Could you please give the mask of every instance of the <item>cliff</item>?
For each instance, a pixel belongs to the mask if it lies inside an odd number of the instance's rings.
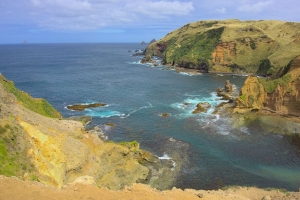
[[[30,95],[19,90],[14,86],[13,82],[9,81],[0,74],[0,174],[8,176],[16,176],[22,179],[29,180],[37,180],[48,185],[60,188],[64,185],[72,182],[77,178],[83,176],[90,176],[94,180],[96,185],[100,187],[107,187],[111,189],[119,189],[137,182],[145,182],[149,177],[150,173],[149,168],[139,163],[155,162],[158,160],[149,153],[140,149],[138,143],[134,142],[117,144],[112,142],[105,142],[99,139],[96,134],[88,134],[82,122],[63,119],[58,111],[56,111],[45,99],[33,99]]]
[[[300,99],[299,95],[300,87],[300,55],[291,61],[291,62],[285,69],[286,73],[279,78],[273,79],[259,78],[255,76],[249,76],[246,80],[243,87],[241,89],[239,98],[237,98],[235,107],[237,112],[238,109],[259,110],[263,110],[267,111],[281,115],[288,116],[300,116]]]
[[[145,51],[146,55],[153,55],[163,57],[164,63],[169,65],[200,70],[204,72],[223,72],[246,73],[255,73],[261,75],[271,75],[285,67],[297,56],[300,54],[300,32],[299,34],[300,23],[269,20],[251,21],[227,20],[223,21],[200,21],[188,24],[167,34],[165,37],[158,41],[149,45]]]
[[[300,125],[300,101],[299,97],[300,83],[299,76],[300,78],[300,55],[291,61],[283,71],[281,77],[275,79],[269,78],[259,78],[255,76],[249,76],[241,89],[239,95],[236,99],[233,108],[233,118],[232,120],[234,129],[245,124],[258,123],[261,128],[267,133],[290,134],[297,134],[294,136],[299,137]]]

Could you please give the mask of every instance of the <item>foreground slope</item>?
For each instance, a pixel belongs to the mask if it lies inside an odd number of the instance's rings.
[[[224,72],[247,73],[255,73],[261,75],[269,75],[288,65],[296,56],[300,55],[300,23],[288,22],[271,20],[251,21],[228,20],[220,21],[213,20],[209,21],[200,21],[188,24],[172,32],[168,33],[165,37],[158,41],[149,45],[146,50],[146,55],[153,55],[163,57],[165,63],[174,66],[197,69],[207,72]]]
[[[16,176],[26,180],[37,180],[43,183],[59,188],[63,185],[72,182],[78,177],[87,175],[92,177],[98,186],[104,186],[113,189],[119,189],[137,182],[141,182],[146,180],[149,174],[149,169],[139,163],[153,157],[150,153],[140,150],[137,143],[129,143],[117,144],[100,140],[96,134],[87,134],[84,126],[81,122],[62,119],[61,116],[49,103],[42,99],[34,99],[27,94],[15,88],[14,84],[0,75],[0,174],[8,176]]]

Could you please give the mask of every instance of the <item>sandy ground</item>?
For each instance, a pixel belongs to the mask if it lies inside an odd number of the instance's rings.
[[[273,199],[277,200],[282,199],[287,199],[296,200],[300,199],[300,194],[297,192],[285,193],[275,190],[271,191],[267,191],[255,188],[232,188],[225,191],[221,190],[215,191],[206,191],[200,190],[198,191],[190,189],[182,190],[174,188],[172,190],[164,191],[159,191],[150,187],[150,186],[139,184],[135,184],[132,186],[119,191],[112,191],[105,188],[99,188],[93,185],[77,184],[70,184],[60,189],[48,186],[38,182],[22,181],[15,177],[9,178],[0,175],[0,200],[41,200],[45,199],[47,200],[70,199],[75,200],[79,199],[88,200],[113,200],[117,199],[128,200],[135,200],[139,199],[148,200],[184,200],[192,200],[196,199],[211,200],[240,200],[253,199],[262,200],[260,199],[268,200]]]

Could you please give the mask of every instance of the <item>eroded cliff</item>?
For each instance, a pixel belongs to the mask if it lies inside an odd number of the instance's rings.
[[[240,95],[236,100],[235,111],[238,112],[244,109],[249,110],[263,110],[267,111],[281,115],[290,116],[300,116],[300,98],[299,100],[300,82],[299,78],[300,76],[300,56],[297,56],[285,69],[285,74],[280,77],[275,79],[259,78],[255,76],[249,76],[246,80],[243,87],[241,88]]]

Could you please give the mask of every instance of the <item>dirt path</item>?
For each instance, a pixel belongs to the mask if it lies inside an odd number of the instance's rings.
[[[182,190],[174,188],[168,191],[159,191],[154,189],[149,186],[140,184],[135,184],[131,187],[128,187],[123,190],[117,191],[112,191],[105,188],[99,188],[93,185],[75,184],[71,184],[60,189],[48,186],[38,182],[22,181],[16,178],[8,178],[0,175],[0,200],[56,200],[60,199],[85,200],[114,200],[118,199],[127,200],[136,200],[140,199],[147,200],[190,200],[197,200],[201,199],[206,200],[240,200],[255,199],[259,200],[263,199],[267,200],[270,199],[274,200],[285,199],[293,199],[295,200],[300,199],[300,194],[292,192],[287,194],[277,191],[267,191],[255,188],[234,188],[224,191],[220,190],[216,191],[204,191],[202,190],[198,191],[190,189]]]

